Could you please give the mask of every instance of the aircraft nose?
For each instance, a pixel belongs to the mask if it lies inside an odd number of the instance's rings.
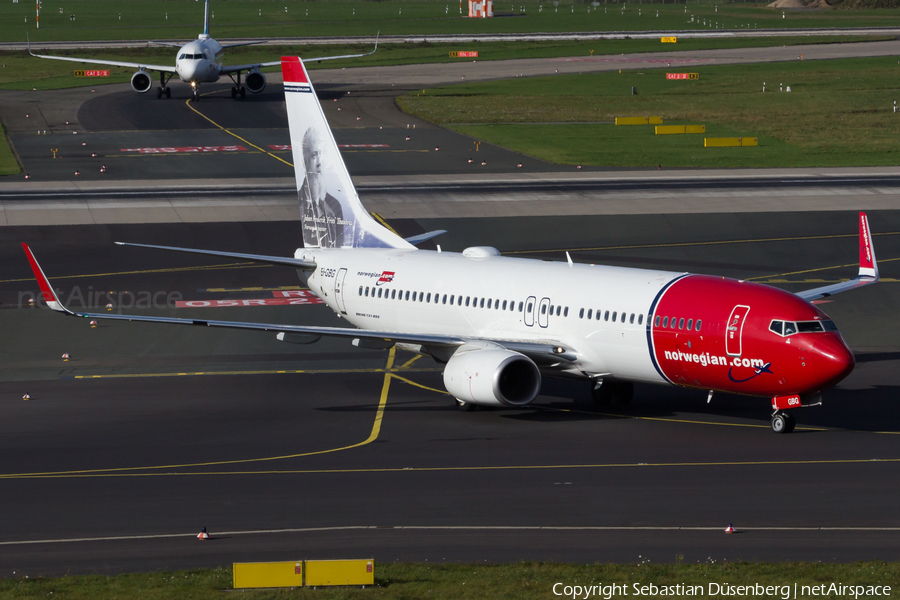
[[[822,381],[822,389],[827,389],[837,384],[851,373],[855,365],[855,359],[853,353],[838,334],[822,336],[814,345],[815,358],[814,368],[817,380]]]

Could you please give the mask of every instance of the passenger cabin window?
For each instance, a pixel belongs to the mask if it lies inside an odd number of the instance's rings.
[[[698,319],[696,323],[695,329],[696,331],[700,331],[702,321]]]
[[[523,310],[523,302],[520,301],[518,305],[518,310],[521,311]],[[530,306],[531,306],[529,303],[529,313],[531,309]]]
[[[617,318],[617,311],[614,311],[612,314],[612,321],[615,322],[616,322]]]
[[[568,312],[569,308],[567,307],[565,307],[563,313],[564,313],[563,316],[566,317],[568,316]]]
[[[542,305],[541,308],[541,314],[546,314],[547,308],[547,306],[546,305]]]
[[[584,310],[582,307],[579,311],[579,318],[583,318],[584,316]]]
[[[682,329],[684,328],[685,320],[684,318],[680,318],[678,324],[678,329]]]
[[[604,321],[608,321],[609,319],[610,314],[608,310],[604,312]]]
[[[485,299],[481,297],[479,305],[480,308],[484,308],[485,304]]]
[[[623,312],[621,315],[621,323],[625,323],[626,321],[626,313]]]
[[[629,319],[629,324],[634,324],[635,314],[631,313]]]
[[[405,293],[405,300],[409,300],[410,298],[410,293],[411,292],[407,291]]]
[[[662,326],[663,328],[667,328],[668,326],[668,317],[664,317],[662,322]]]
[[[638,316],[638,325],[640,325],[642,324],[643,316],[644,315],[640,314]]]
[[[689,330],[689,331],[693,329],[693,319],[688,319],[687,324],[687,330]]]
[[[589,309],[587,315],[587,319],[592,319],[592,315],[593,309]]]
[[[601,311],[597,310],[595,314],[595,319],[599,321],[601,318]]]
[[[661,318],[658,314],[655,318],[654,325],[657,327],[659,327]]]

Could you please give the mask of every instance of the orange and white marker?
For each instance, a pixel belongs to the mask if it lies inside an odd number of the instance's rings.
[[[31,398],[30,394],[26,393],[23,396],[23,400],[30,400]]]
[[[735,529],[734,529],[732,524],[728,524],[730,525],[724,530],[726,534],[730,534],[735,533]]]
[[[201,531],[202,532],[198,534],[197,538],[201,540],[206,540],[210,539],[206,527],[203,527]]]
[[[112,311],[113,309],[113,305],[112,303],[108,303],[106,306],[106,307],[108,311]]]
[[[99,325],[98,324],[96,320],[91,320],[90,323],[91,328],[95,328]]]
[[[61,356],[64,361],[68,361],[70,358],[70,357],[69,353],[65,353]]]

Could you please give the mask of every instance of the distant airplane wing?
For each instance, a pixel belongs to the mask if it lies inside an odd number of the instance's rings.
[[[281,60],[276,61],[229,66],[224,66],[220,69],[222,74],[227,74],[242,71],[247,71],[265,67],[281,66]],[[372,55],[377,51],[378,39],[377,35],[374,49],[370,52],[366,53],[347,55],[333,56],[305,59],[302,62],[317,62],[329,60],[345,59],[362,57]],[[235,44],[238,45],[245,45],[243,44]]]
[[[29,247],[23,243],[22,245],[46,303],[50,309],[66,315],[90,319],[104,319],[175,324],[279,332],[279,339],[290,342],[290,335],[296,335],[308,342],[323,336],[347,338],[364,341],[357,345],[374,347],[383,344],[386,348],[396,343],[416,344],[425,346],[451,348],[461,346],[473,339],[439,334],[393,332],[330,327],[304,326],[183,318],[116,314],[112,313],[85,313],[72,311],[60,301]],[[526,341],[483,339],[528,356],[541,364],[550,366],[562,360],[572,362],[577,356],[569,349],[549,343],[537,343]],[[300,260],[245,254],[217,252],[135,244],[128,245],[229,257],[297,267],[305,263]]]
[[[138,247],[197,254],[238,259],[269,264],[287,266],[301,269],[314,270],[317,266],[315,262],[307,261],[286,257],[280,257],[260,255],[205,250],[175,247],[119,242],[113,242],[117,245]],[[26,246],[26,253],[30,252]]]
[[[866,213],[860,211],[859,216],[859,272],[857,277],[848,281],[803,291],[796,294],[802,298],[811,302],[816,300],[854,289],[867,286],[879,282],[879,273],[871,233]]]
[[[222,48],[231,48],[244,46],[251,45],[255,45],[265,43],[265,40],[260,40],[256,41],[243,42],[230,44],[221,44]]]
[[[180,48],[186,44],[183,42],[172,42],[152,41],[148,41],[149,44],[159,45],[164,46]]]

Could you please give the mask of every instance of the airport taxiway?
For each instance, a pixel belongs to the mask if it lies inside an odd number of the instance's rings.
[[[0,563],[19,574],[105,572],[224,565],[236,560],[373,556],[379,561],[634,561],[768,560],[896,560],[898,469],[900,462],[896,399],[898,377],[896,258],[900,249],[900,212],[880,211],[869,214],[885,282],[823,304],[859,356],[855,373],[825,396],[825,406],[799,411],[797,433],[780,437],[769,430],[767,400],[717,395],[708,406],[704,392],[641,385],[631,406],[598,411],[581,384],[547,380],[534,408],[460,413],[443,392],[439,366],[429,359],[355,348],[335,339],[308,346],[281,344],[268,334],[117,322],[91,329],[86,321],[20,305],[36,288],[18,242],[28,241],[66,302],[110,291],[126,305],[145,292],[188,301],[271,299],[300,285],[292,270],[111,246],[114,239],[288,255],[299,240],[297,222],[165,224],[3,228],[0,248],[0,328],[9,342],[0,349],[0,445],[4,458],[0,507],[10,518],[0,534]],[[440,241],[446,251],[489,242],[508,254],[561,261],[568,249],[574,260],[729,275],[799,289],[852,275],[856,252],[855,215],[848,211],[765,214],[693,214],[397,220],[390,223],[405,235],[438,227],[450,230]],[[199,317],[344,325],[322,305],[264,306],[176,309]],[[207,545],[193,538],[203,525],[217,538]],[[731,522],[743,533],[733,537],[721,532]]]

